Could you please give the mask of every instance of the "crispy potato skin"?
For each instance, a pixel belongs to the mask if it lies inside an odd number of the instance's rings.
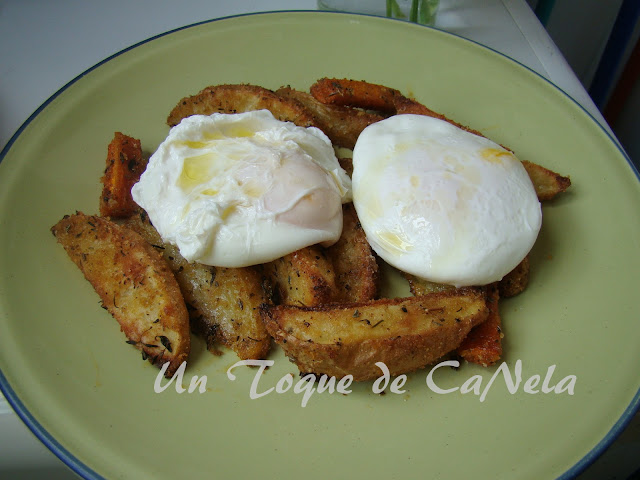
[[[264,269],[275,288],[276,298],[278,304],[313,306],[333,302],[337,291],[335,274],[332,263],[328,260],[324,249],[318,245],[313,245],[291,253],[264,265]]]
[[[274,303],[301,306],[315,306],[324,304],[362,302],[376,298],[378,291],[378,265],[358,219],[353,204],[343,204],[343,229],[340,239],[333,245],[327,248],[316,245],[304,248],[262,266],[274,290]]]
[[[472,329],[457,350],[457,354],[469,362],[485,366],[493,365],[499,360],[502,354],[502,341],[503,335],[501,327],[501,319],[498,306],[500,296],[497,282],[486,287],[487,293],[487,306],[489,310],[487,320]],[[453,292],[457,289],[453,286],[426,281],[411,275],[405,274],[410,286],[410,291],[417,296],[440,292]]]
[[[198,335],[204,338],[210,351],[216,352],[217,344],[221,343],[231,349],[242,359],[265,359],[271,347],[271,340],[264,326],[258,307],[262,304],[269,302],[262,287],[263,279],[258,269],[253,267],[239,268],[218,268],[197,263],[191,263],[184,259],[176,246],[164,243],[144,212],[140,211],[137,215],[132,216],[124,221],[125,225],[138,233],[161,253],[174,273],[186,302],[191,322],[191,329]]]
[[[516,267],[498,282],[498,288],[500,297],[505,298],[512,297],[524,291],[528,285],[530,270],[530,262],[528,254]]]
[[[500,297],[505,298],[511,297],[517,295],[525,290],[529,282],[530,263],[528,254],[515,268],[501,279],[497,284]],[[456,289],[451,285],[442,284],[428,281],[409,274],[405,273],[403,275],[409,283],[410,290],[412,294],[417,296],[437,292]]]
[[[467,289],[453,292],[443,292],[420,297],[385,299],[362,303],[325,305],[316,307],[276,306],[262,306],[263,317],[268,331],[302,372],[341,377],[351,374],[356,382],[374,379],[381,373],[375,362],[384,362],[392,375],[414,371],[435,362],[445,354],[457,348],[472,328],[486,320],[488,313],[484,291],[480,289]]]
[[[379,271],[378,264],[357,216],[356,210],[352,203],[343,204],[343,232],[337,243],[326,249],[326,254],[334,269],[335,275],[336,290],[333,301],[342,303],[365,302],[377,298],[379,286]]]
[[[328,136],[334,146],[353,149],[360,133],[369,125],[385,118],[385,116],[355,108],[338,105],[330,105],[320,102],[309,93],[293,89],[289,87],[282,87],[274,92],[281,97],[296,100],[311,112],[314,117],[316,125]]]
[[[167,119],[167,125],[176,126],[182,119],[195,114],[208,115],[215,113],[239,113],[264,109],[269,110],[278,120],[291,122],[302,127],[316,126],[313,115],[297,101],[278,96],[272,91],[259,86],[243,84],[231,84],[227,85],[210,86],[205,88],[198,94],[181,99],[170,113]]]
[[[177,282],[163,258],[138,234],[101,217],[78,214],[63,217],[51,230],[58,241],[65,249],[70,258],[80,269],[99,295],[103,305],[119,323],[129,342],[143,352],[143,358],[147,358],[157,367],[169,362],[166,374],[169,378],[188,357],[190,350],[190,338],[188,313]]]
[[[108,147],[105,172],[101,180],[103,188],[99,204],[100,216],[119,218],[131,215],[138,207],[131,197],[131,188],[139,179],[146,167],[147,161],[143,156],[140,140],[125,135],[120,132],[116,132]]]
[[[487,367],[495,364],[502,357],[502,341],[503,335],[501,325],[501,319],[499,311],[499,291],[496,283],[487,287],[487,304],[489,311],[486,321],[474,327],[465,338],[457,350],[458,355],[471,363],[478,364]]]
[[[522,163],[530,178],[534,186],[537,195],[540,201],[547,201],[552,199],[559,194],[567,190],[571,186],[571,181],[569,177],[562,176],[546,168],[529,161],[524,160]]]
[[[451,291],[455,290],[455,286],[428,281],[407,273],[402,274],[409,283],[410,291],[413,295],[417,296],[446,291]]]

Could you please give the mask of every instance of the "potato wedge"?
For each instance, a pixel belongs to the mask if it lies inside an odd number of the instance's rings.
[[[369,125],[386,118],[382,115],[354,108],[337,105],[327,105],[314,98],[311,94],[288,87],[283,87],[275,91],[278,96],[295,100],[301,103],[313,114],[316,124],[329,138],[334,146],[353,149],[360,132]]]
[[[495,364],[502,357],[502,341],[503,335],[501,325],[501,319],[499,311],[499,291],[496,283],[487,287],[487,304],[489,311],[486,321],[474,327],[456,350],[457,354],[469,362],[481,365],[487,367]]]
[[[299,250],[264,265],[264,270],[275,289],[275,303],[290,305],[309,306],[314,306],[334,301],[337,291],[335,274],[332,263],[328,260],[324,249],[318,245],[313,245]]]
[[[296,101],[278,96],[272,91],[262,87],[251,85],[243,84],[239,85],[226,85],[210,86],[195,95],[183,98],[170,113],[167,119],[168,126],[175,126],[184,118],[195,114],[208,115],[215,113],[237,113],[265,109],[269,110],[278,120],[292,122],[297,125],[305,127],[316,126],[313,116],[306,108]]]
[[[516,267],[498,282],[498,288],[500,297],[505,298],[512,297],[520,293],[525,290],[528,284],[529,280],[530,265],[529,256],[527,255]]]
[[[445,284],[428,281],[407,273],[403,273],[403,275],[408,282],[411,293],[416,296],[426,295],[432,293],[455,290],[454,286]]]
[[[51,231],[100,296],[103,305],[119,323],[130,344],[141,350],[144,358],[148,358],[153,365],[160,366],[169,361],[166,376],[170,377],[187,358],[190,351],[189,319],[185,303],[175,278],[161,255],[138,234],[101,217],[77,213],[65,217],[52,227]]]
[[[218,268],[197,263],[191,263],[184,259],[176,246],[164,243],[155,228],[151,225],[144,211],[125,220],[124,224],[141,235],[163,255],[175,275],[187,305],[191,322],[191,329],[198,335],[204,338],[210,351],[215,352],[219,342],[231,349],[242,359],[262,359],[267,356],[271,343],[258,309],[259,305],[269,302],[262,287],[263,278],[256,267],[234,268]]]
[[[337,377],[352,375],[355,381],[369,380],[380,376],[380,370],[374,363],[384,362],[392,375],[413,371],[435,362],[444,355],[456,349],[474,326],[481,323],[487,318],[488,312],[484,291],[480,289],[468,289],[416,297],[385,299],[364,303],[323,305],[318,307],[275,306],[262,306],[262,313],[268,331],[302,373],[324,374]]]
[[[500,295],[500,297],[506,298],[514,296],[525,290],[528,284],[530,267],[529,259],[527,255],[517,266],[497,283]],[[410,290],[413,295],[425,295],[431,293],[456,289],[455,286],[431,282],[403,272],[403,274],[409,284]]]
[[[333,267],[335,275],[336,290],[333,301],[345,303],[364,302],[375,299],[378,295],[379,271],[375,255],[367,240],[359,221],[353,203],[343,204],[343,232],[337,243],[326,249],[326,255]]]
[[[571,181],[569,177],[562,176],[546,168],[529,161],[523,159],[522,163],[526,170],[534,186],[537,195],[540,201],[547,201],[552,199],[559,194],[567,190],[571,186]]]
[[[474,327],[465,338],[456,353],[469,362],[487,366],[492,365],[499,360],[502,354],[502,338],[501,319],[498,308],[498,304],[500,296],[497,283],[487,287],[487,305],[489,309],[489,315],[486,321]],[[410,292],[417,296],[440,292],[451,292],[456,290],[454,286],[427,281],[411,275],[405,274],[410,286]]]
[[[100,215],[117,218],[131,215],[138,207],[131,197],[131,188],[139,179],[146,167],[148,161],[143,156],[140,140],[125,135],[120,132],[116,132],[108,147],[105,172],[101,180],[103,188],[99,204]]]

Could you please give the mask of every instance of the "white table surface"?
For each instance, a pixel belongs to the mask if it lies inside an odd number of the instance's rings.
[[[131,45],[166,31],[205,20],[237,14],[279,10],[316,10],[316,0],[240,0],[236,1],[198,0],[54,0],[0,0],[0,149],[4,147],[25,120],[46,100],[69,81],[105,58]],[[548,79],[575,99],[606,129],[611,132],[605,121],[555,45],[524,0],[442,0],[436,27],[476,41],[517,60]],[[30,478],[67,479],[78,478],[37,440],[23,424],[0,394],[0,478]],[[640,467],[640,415],[636,415],[632,422],[613,445],[589,468],[579,476],[580,480],[626,478]]]

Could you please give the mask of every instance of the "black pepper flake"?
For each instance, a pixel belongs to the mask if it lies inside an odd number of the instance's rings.
[[[374,328],[376,327],[385,321],[383,320],[381,320],[379,321],[370,328]]]
[[[407,313],[408,311],[406,307],[404,306],[402,306],[401,309],[404,313]]]
[[[356,309],[353,314],[353,317],[356,318],[360,316],[360,314],[359,310]]]
[[[161,336],[163,335],[159,336],[156,336],[156,339],[159,339],[163,346],[170,352],[172,352],[172,347],[169,339],[165,336]]]

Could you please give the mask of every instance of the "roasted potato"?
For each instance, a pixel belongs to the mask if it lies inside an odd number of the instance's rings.
[[[369,125],[385,118],[385,116],[355,108],[336,105],[327,105],[317,100],[309,93],[293,89],[289,87],[283,87],[274,92],[279,96],[295,100],[301,103],[313,114],[316,124],[329,138],[334,146],[353,149],[360,132]]]
[[[343,232],[337,243],[326,249],[326,255],[333,267],[335,276],[336,290],[333,301],[347,303],[368,301],[376,298],[378,294],[379,270],[376,258],[367,240],[363,229],[359,222],[355,208],[352,203],[343,204]]]
[[[237,113],[265,109],[269,110],[278,120],[291,122],[302,127],[316,126],[313,115],[301,104],[297,101],[279,96],[272,91],[259,86],[242,84],[243,85],[226,85],[210,86],[195,95],[183,98],[179,102],[170,113],[167,119],[168,126],[175,126],[184,118],[195,114],[208,115],[215,113]]]
[[[364,303],[322,305],[317,307],[271,306],[262,306],[262,313],[268,331],[302,373],[312,373],[338,377],[350,375],[357,381],[369,380],[378,377],[381,370],[374,364],[384,362],[392,375],[410,372],[435,362],[445,354],[457,348],[472,328],[486,320],[488,313],[484,289],[466,289],[432,294],[427,296],[377,300]]]
[[[531,179],[538,197],[542,201],[547,201],[552,199],[557,195],[567,190],[572,183],[569,177],[562,176],[546,168],[529,161],[524,160],[522,163]]]
[[[497,283],[487,287],[487,306],[490,311],[486,321],[474,327],[465,338],[456,353],[469,362],[487,366],[492,365],[499,360],[502,354],[502,341],[503,335],[501,327],[501,319],[498,308],[499,292]],[[456,290],[454,286],[427,281],[411,275],[405,274],[410,286],[410,291],[417,296],[440,292],[452,292]]]
[[[325,249],[317,245],[313,245],[299,250],[264,265],[264,270],[275,289],[275,301],[280,304],[314,306],[334,301],[337,291],[335,274],[333,265],[326,257]]]
[[[407,273],[403,273],[403,275],[408,282],[411,293],[416,296],[426,295],[432,293],[455,290],[455,286],[434,282],[428,281]]]
[[[498,282],[498,288],[500,297],[505,298],[512,297],[524,291],[528,285],[529,279],[530,265],[529,256],[527,255],[516,267]]]
[[[103,306],[119,323],[129,343],[142,351],[144,357],[157,366],[170,362],[165,374],[169,378],[188,357],[190,350],[189,319],[185,303],[175,278],[161,255],[138,234],[101,217],[77,213],[65,217],[52,227],[51,231],[73,261],[80,269],[99,295]]]
[[[210,351],[215,352],[219,343],[229,347],[242,359],[264,359],[269,352],[271,341],[267,333],[258,309],[259,305],[269,302],[262,287],[263,279],[257,267],[235,268],[219,268],[186,261],[176,246],[164,243],[144,212],[140,211],[138,215],[132,216],[124,221],[125,225],[142,236],[162,254],[174,273],[186,302],[191,320],[191,329],[198,335],[204,338]]]

